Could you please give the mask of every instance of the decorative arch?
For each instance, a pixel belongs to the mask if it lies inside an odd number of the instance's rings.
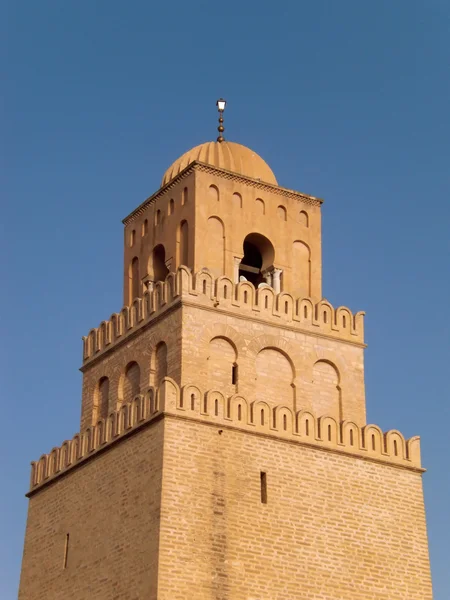
[[[223,274],[225,269],[225,227],[223,221],[217,216],[212,216],[208,218],[206,236],[206,247],[208,250],[205,255],[205,267],[209,269],[215,278],[217,278]]]
[[[131,401],[134,396],[140,393],[140,378],[141,374],[139,365],[136,361],[132,361],[127,364],[121,383],[119,390],[119,398],[122,402],[126,403]]]
[[[93,421],[95,422],[99,419],[106,419],[109,413],[109,398],[110,382],[108,377],[104,376],[99,379],[99,380],[96,386],[94,394],[94,404],[95,408]]]
[[[282,404],[292,408],[295,407],[295,372],[291,358],[283,351],[278,348],[269,346],[261,349],[256,356],[255,368],[256,372],[256,381],[255,392],[257,401],[265,401],[271,406],[276,406]]]
[[[208,348],[209,342],[214,338],[223,338],[228,340],[233,346],[236,352],[236,360],[239,360],[246,350],[246,342],[244,336],[229,325],[221,324],[217,323],[204,329],[201,341],[200,346],[204,348]]]
[[[313,387],[312,398],[312,404],[314,411],[317,416],[331,416],[342,421],[341,391],[340,382],[340,375],[338,367],[331,361],[322,359],[315,362],[312,371],[312,383]]]
[[[152,354],[151,365],[151,375],[152,383],[156,388],[160,385],[162,380],[167,376],[168,369],[167,354],[167,346],[165,342],[161,341],[156,346]]]
[[[281,221],[287,221],[287,211],[285,207],[281,205],[280,204],[277,208],[277,215]]]
[[[184,219],[180,224],[178,231],[177,248],[178,246],[178,265],[183,265],[188,266],[189,262],[189,233],[188,222]]]
[[[128,304],[130,305],[135,298],[140,296],[140,279],[139,264],[139,260],[136,255],[131,261],[129,267],[129,300]]]
[[[256,214],[265,215],[265,205],[264,200],[260,199],[262,198],[257,198],[255,201],[255,210]]]
[[[235,192],[232,196],[232,205],[234,209],[241,209],[243,206],[242,196],[239,193]]]
[[[220,199],[219,191],[218,187],[214,185],[210,185],[208,191],[209,198],[214,202],[218,202]]]
[[[168,208],[168,215],[172,215],[174,213],[175,205],[174,200],[172,197],[169,201]]]
[[[229,338],[222,336],[216,336],[209,341],[207,362],[208,364],[208,389],[220,389],[228,396],[234,394],[237,389],[237,351],[235,346]]]
[[[307,212],[303,210],[299,212],[298,219],[299,223],[306,228],[309,227],[309,216]]]
[[[311,294],[311,252],[309,246],[304,242],[300,240],[293,241],[293,258],[292,262],[293,274],[293,280],[298,282],[298,285],[301,295],[309,297]]]

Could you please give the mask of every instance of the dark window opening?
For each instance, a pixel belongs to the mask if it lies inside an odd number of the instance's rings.
[[[262,273],[273,266],[274,260],[274,249],[272,243],[265,237],[257,233],[251,233],[244,239],[243,246],[244,255],[239,266],[239,279],[244,278],[252,283],[257,288],[259,284],[266,283]]]
[[[64,551],[63,568],[66,569],[67,567],[68,558],[69,542],[69,535],[67,532],[65,542]]]
[[[260,472],[260,476],[261,496],[261,503],[266,504],[267,504],[267,476],[265,472]]]
[[[165,249],[163,245],[159,244],[154,248],[152,257],[153,267],[153,281],[156,282],[160,281],[164,281],[169,272],[169,270],[165,263]]]
[[[238,365],[236,364],[235,363],[232,367],[232,385],[236,385],[238,380]]]

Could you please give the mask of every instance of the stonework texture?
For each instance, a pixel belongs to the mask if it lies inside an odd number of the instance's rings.
[[[419,437],[405,440],[397,430],[383,434],[378,427],[366,424],[363,312],[353,314],[345,307],[334,308],[322,297],[321,200],[277,186],[275,177],[265,162],[237,144],[219,148],[213,143],[193,149],[201,162],[186,165],[184,155],[165,173],[163,187],[125,219],[124,307],[84,337],[80,433],[32,463],[29,508],[18,600],[432,600],[422,482]],[[243,171],[255,168],[251,178]]]

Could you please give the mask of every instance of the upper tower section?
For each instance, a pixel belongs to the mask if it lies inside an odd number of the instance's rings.
[[[223,126],[219,125],[219,140],[196,146],[177,159],[165,172],[160,189],[129,215],[125,220],[124,305],[128,305],[156,282],[164,279],[168,273],[183,265],[195,272],[207,267],[215,278],[224,274],[236,283],[247,279],[257,287],[269,284],[275,292],[286,291],[297,297],[311,297],[314,302],[322,300],[321,237],[321,199],[281,187],[271,168],[258,154],[246,146],[222,139]]]

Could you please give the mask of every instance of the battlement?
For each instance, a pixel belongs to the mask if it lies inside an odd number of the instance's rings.
[[[182,418],[193,419],[222,427],[237,429],[259,435],[264,435],[332,451],[336,451],[368,459],[421,470],[420,439],[417,435],[406,441],[400,432],[393,430],[384,433],[375,424],[361,427],[350,421],[338,422],[331,417],[323,416],[318,418],[306,410],[293,411],[283,404],[271,409],[266,402],[258,401],[250,403],[239,394],[226,398],[220,391],[210,390],[204,393],[197,386],[187,385],[180,389],[173,379],[166,377],[159,388],[150,387],[144,395],[139,395],[93,426],[45,454],[36,462],[31,463],[30,493],[93,456],[100,451],[149,423],[165,415],[175,415]]]
[[[179,303],[193,303],[218,311],[245,314],[246,318],[263,319],[274,324],[282,325],[324,336],[359,344],[364,344],[364,312],[360,311],[354,314],[347,308],[342,306],[335,309],[326,299],[314,304],[311,298],[295,298],[287,292],[276,294],[272,288],[267,286],[257,289],[249,282],[242,282],[235,284],[228,278],[224,276],[214,279],[208,270],[204,269],[193,275],[187,267],[181,266],[176,273],[170,273],[163,282],[156,283],[152,291],[146,291],[141,298],[136,298],[130,306],[124,306],[120,312],[114,314],[83,338],[83,364],[87,363],[159,317]]]

